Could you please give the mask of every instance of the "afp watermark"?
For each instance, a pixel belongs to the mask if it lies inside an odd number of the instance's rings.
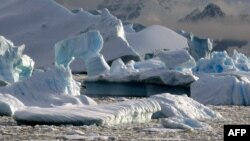
[[[250,125],[224,125],[224,141],[230,141],[234,140],[245,141],[249,141],[250,139]]]

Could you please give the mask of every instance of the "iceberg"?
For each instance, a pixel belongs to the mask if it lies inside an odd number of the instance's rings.
[[[196,64],[195,60],[193,58],[188,52],[188,51],[183,49],[181,50],[165,51],[158,53],[160,60],[164,62],[167,68],[167,69],[172,70],[176,70],[183,71],[185,69],[189,69],[193,68]]]
[[[82,65],[87,69],[88,75],[93,76],[102,74],[106,72],[110,69],[104,58],[100,53],[101,50],[103,46],[103,40],[101,34],[97,31],[91,31],[86,33],[78,35],[72,38],[66,39],[57,43],[55,46],[55,64],[58,65],[63,65],[64,67],[68,67],[73,60],[76,59],[80,59],[85,62]]]
[[[216,118],[221,118],[221,116],[219,113],[215,112],[209,108],[201,104],[185,95],[180,95],[182,96],[176,95],[174,95],[166,93],[165,94],[155,95],[150,97],[150,99],[154,99],[155,100],[160,104],[161,108],[161,109],[160,113],[157,113],[154,117],[160,118],[165,117],[165,118],[174,117],[178,117],[183,119],[188,118],[199,120],[209,119]]]
[[[50,69],[45,72],[37,72],[31,77],[19,82],[14,83],[10,85],[4,87],[0,87],[0,105],[6,105],[0,108],[0,116],[7,113],[10,115],[14,113],[15,111],[29,106],[48,107],[60,106],[69,104],[72,105],[84,105],[82,104],[91,105],[96,105],[95,101],[94,101],[86,96],[80,94],[80,83],[76,82],[72,77],[71,71],[68,67],[66,68],[63,66],[58,66]]]
[[[193,67],[193,72],[198,73],[196,74],[203,73],[218,73],[229,72],[242,71],[246,71],[246,72],[250,71],[250,63],[248,58],[243,54],[239,53],[236,50],[231,58],[226,51],[223,52],[214,52],[211,54],[211,58],[207,59],[208,58],[201,58],[197,63],[197,65],[194,69]]]
[[[7,37],[18,44],[25,43],[28,48],[24,52],[32,58],[33,58],[36,63],[36,68],[46,68],[54,66],[54,46],[58,41],[76,36],[82,33],[94,30],[99,30],[104,39],[104,46],[101,52],[108,62],[115,59],[130,56],[138,59],[138,55],[129,44],[126,39],[122,22],[108,12],[107,8],[97,13],[101,14],[94,14],[80,9],[73,12],[63,7],[54,1],[52,0],[46,0],[38,1],[28,0],[24,2],[21,0],[2,0],[0,9],[1,13],[0,19],[1,27],[0,31],[1,35]],[[72,65],[72,71],[82,71],[84,68],[81,63],[75,61]],[[6,16],[11,14],[13,17]],[[33,8],[30,8],[31,4]]]
[[[9,83],[13,83],[23,79],[31,76],[33,71],[34,65],[35,64],[33,60],[28,56],[23,54],[25,47],[24,45],[20,46],[16,46],[10,41],[6,39],[2,36],[0,36],[0,80]]]
[[[14,119],[20,124],[29,124],[33,125],[38,124],[48,124],[59,125],[63,124],[84,125],[90,125],[95,124],[101,126],[110,126],[119,124],[132,123],[141,123],[150,121],[153,113],[159,111],[160,107],[158,103],[154,100],[150,99],[141,99],[139,100],[133,100],[121,102],[110,104],[105,104],[93,106],[81,106],[75,107],[69,106],[46,108],[27,108],[20,110],[16,111],[14,115]]]
[[[110,67],[106,62],[103,56],[104,55],[98,55],[96,56],[91,58],[87,60],[86,65],[88,76],[96,76],[107,73],[110,69]]]
[[[212,53],[213,47],[213,42],[212,40],[208,38],[204,38],[193,35],[193,33],[188,33],[182,30],[182,31],[178,32],[182,35],[187,38],[188,42],[189,49],[188,47],[188,49],[190,54],[196,61],[200,59],[201,58],[210,58],[210,54]]]
[[[88,76],[86,80],[86,82],[102,81],[115,82],[138,82],[154,84],[161,84],[171,86],[182,86],[187,87],[194,81],[198,79],[197,77],[193,75],[191,71],[187,71],[186,68],[182,68],[182,71],[176,70],[169,70],[166,66],[164,62],[163,62],[158,58],[152,58],[154,59],[150,59],[142,61],[137,62],[133,61],[131,61],[126,64],[120,59],[118,59],[113,62],[109,71],[103,74],[99,75]],[[183,67],[188,66],[190,65],[186,65],[180,63]]]
[[[247,78],[243,77],[239,77],[235,75],[226,74],[223,76],[208,76],[202,77],[191,85],[191,97],[195,100],[203,104],[222,105],[250,105],[250,82]]]
[[[125,33],[128,43],[130,44],[139,55],[143,56],[148,53],[154,53],[158,51],[165,50],[169,50],[184,49],[188,48],[188,43],[186,38],[180,35],[174,31],[168,28],[158,25],[152,25],[138,32],[132,33]]]
[[[84,34],[81,34],[77,36],[67,39],[66,39],[55,44],[55,64],[58,65],[62,65],[65,67],[69,66],[73,58],[74,59],[78,59],[78,58],[84,61],[87,61],[91,58],[99,55],[101,50],[103,46],[103,41],[102,37],[98,31],[91,31],[93,32],[88,32]]]

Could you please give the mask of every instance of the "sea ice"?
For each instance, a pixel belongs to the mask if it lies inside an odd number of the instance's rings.
[[[172,118],[167,118],[161,119],[161,121],[162,125],[166,128],[177,129],[184,129],[191,130],[199,128],[206,130],[212,129],[210,128],[212,127],[207,124],[202,122],[201,122],[198,120],[189,118],[185,118],[171,117]]]
[[[0,80],[9,83],[13,83],[23,79],[31,76],[33,71],[34,66],[34,62],[29,56],[25,55],[23,55],[23,50],[24,52],[25,47],[24,45],[20,46],[14,46],[14,44],[10,41],[6,39],[2,36],[0,36]]]

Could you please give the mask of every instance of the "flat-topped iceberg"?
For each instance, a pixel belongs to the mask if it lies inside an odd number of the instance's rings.
[[[91,99],[86,96],[80,94],[80,83],[76,82],[72,77],[71,71],[68,67],[66,68],[62,66],[58,66],[50,69],[45,72],[37,72],[31,77],[19,82],[0,88],[0,105],[6,105],[0,107],[0,115],[8,114],[9,115],[14,114],[15,110],[23,108],[27,106],[49,107],[60,106],[68,104],[73,105],[84,105],[82,104],[91,105],[97,104]]]
[[[225,74],[225,76],[208,76],[202,77],[191,85],[191,97],[199,102],[204,104],[221,105],[250,105],[250,82],[247,78],[243,77],[238,77],[235,75]]]
[[[35,125],[36,124],[49,124],[58,125],[62,124],[85,125],[90,125],[94,124],[102,126],[108,125],[109,126],[120,124],[131,123],[141,123],[150,121],[154,113],[162,112],[164,115],[163,117],[171,118],[175,122],[180,124],[182,123],[191,126],[190,128],[199,127],[199,122],[198,120],[216,118],[220,118],[221,116],[207,107],[191,99],[186,96],[175,96],[168,94],[161,94],[147,98],[136,100],[127,100],[123,102],[114,103],[108,104],[104,104],[89,106],[60,106],[56,107],[46,108],[29,107],[21,109],[15,112],[14,118],[18,123],[23,124]],[[176,118],[179,120],[174,120]],[[200,126],[202,126],[201,122]]]
[[[244,71],[250,71],[250,63],[248,58],[243,54],[239,53],[236,50],[231,58],[226,51],[223,52],[214,52],[211,54],[211,58],[202,58],[197,62],[197,66],[193,69],[193,72],[198,73],[220,73],[227,72]]]
[[[14,113],[14,118],[18,123],[25,124],[32,124],[30,125],[39,124],[49,124],[58,125],[62,124],[85,125],[90,125],[95,124],[101,126],[106,125],[110,126],[113,125],[129,123],[141,123],[150,121],[153,113],[159,111],[160,107],[156,100],[150,99],[141,99],[139,100],[133,100],[122,102],[110,104],[105,104],[93,106],[66,106],[50,108],[26,108],[18,111]]]
[[[6,39],[2,36],[0,36],[0,80],[3,81],[10,83],[13,83],[23,79],[31,76],[33,71],[34,65],[34,61],[28,56],[23,54],[25,47],[24,45],[20,46],[14,46],[14,44],[10,41]]]

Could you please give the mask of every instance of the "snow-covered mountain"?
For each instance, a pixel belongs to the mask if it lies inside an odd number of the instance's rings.
[[[208,4],[202,11],[200,9],[196,9],[179,21],[182,22],[195,22],[205,20],[218,19],[226,17],[226,13],[223,12],[221,8],[217,5],[213,3]]]

